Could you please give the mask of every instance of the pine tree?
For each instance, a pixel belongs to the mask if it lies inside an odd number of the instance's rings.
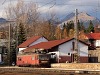
[[[80,22],[81,27],[82,31],[85,29],[84,24],[83,26],[83,22]]]
[[[26,38],[24,26],[21,22],[19,25],[18,34],[18,45],[24,42],[25,40],[26,42]]]
[[[62,33],[62,38],[67,38],[68,37],[67,32],[67,27],[65,23],[64,22]]]
[[[89,32],[94,32],[94,27],[92,21],[90,19],[89,27],[87,29],[88,32],[91,33]]]
[[[78,27],[78,31],[82,30],[81,29],[81,25],[79,19],[77,23]]]
[[[78,27],[78,31],[81,31],[85,29],[84,25],[83,27],[83,22],[80,22],[79,19],[77,23]]]
[[[70,29],[73,30],[74,30],[74,23],[75,22],[71,21],[67,23],[67,33],[69,37]]]

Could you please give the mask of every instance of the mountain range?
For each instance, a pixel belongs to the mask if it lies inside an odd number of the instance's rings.
[[[90,20],[91,20],[94,26],[99,25],[100,27],[100,20],[97,18],[90,15],[85,12],[81,12],[79,13],[78,14],[78,20],[81,22],[83,22],[83,25],[86,27],[88,27]],[[60,26],[60,27],[64,27],[63,26],[65,22],[65,24],[70,21],[74,21],[75,23],[75,12],[74,14],[73,12],[69,14],[58,23],[54,22],[53,23]],[[0,24],[5,23],[9,22],[5,19],[3,18],[2,18],[0,18]]]
[[[6,23],[8,21],[6,19],[2,18],[0,18],[0,23]]]
[[[86,27],[88,27],[90,20],[91,20],[94,26],[99,25],[100,25],[100,20],[99,19],[88,14],[84,12],[80,12],[82,13],[78,13],[77,17],[78,15],[78,20],[81,22],[83,22],[83,25]],[[63,24],[65,23],[65,24],[70,21],[74,21],[75,23],[75,13],[71,13],[68,15],[63,19],[61,21],[59,25],[62,27]]]

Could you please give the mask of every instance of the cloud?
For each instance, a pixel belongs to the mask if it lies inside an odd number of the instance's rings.
[[[91,16],[91,13],[92,13],[92,16],[93,14],[96,14],[96,13],[94,13],[96,9],[99,11],[97,13],[100,11],[99,9],[99,4],[100,4],[100,2],[98,0],[56,0],[56,3],[55,6],[52,7],[51,9],[55,9],[58,15],[59,14],[61,16],[61,15],[64,15],[64,14],[67,15],[69,12],[75,12],[75,9],[78,9],[79,10],[79,12],[87,12],[87,13],[90,13]],[[42,8],[40,10],[44,9],[44,11],[40,11],[40,12],[47,13],[48,10],[48,11],[50,6],[52,6],[52,3],[49,4],[49,5],[47,5]],[[50,0],[46,0],[46,1],[50,1]],[[44,9],[45,8],[45,9]],[[100,17],[99,17],[100,18]]]
[[[98,0],[71,0],[67,3],[75,4],[86,5],[94,5],[98,3]]]
[[[37,3],[39,7],[38,11],[42,14],[46,14],[51,12],[54,11],[56,12],[54,13],[56,13],[60,16],[66,15],[71,12],[75,12],[75,9],[78,9],[80,13],[81,12],[85,12],[90,13],[90,16],[92,14],[93,15],[97,13],[100,14],[99,10],[100,11],[99,7],[100,9],[100,1],[98,0],[23,0],[26,2],[33,2]],[[18,0],[6,0],[6,1],[2,6],[2,2],[5,0],[0,0],[0,5],[1,5],[0,9],[3,9],[5,5],[6,7],[9,2],[10,1],[14,3]],[[97,11],[99,12],[94,12]]]

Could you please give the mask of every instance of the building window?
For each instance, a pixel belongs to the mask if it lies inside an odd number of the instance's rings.
[[[70,53],[67,54],[70,55]]]
[[[18,61],[21,61],[21,59],[22,58],[18,57]]]
[[[91,57],[91,54],[89,54],[88,57]]]
[[[35,60],[35,58],[36,57],[32,56],[32,60]]]

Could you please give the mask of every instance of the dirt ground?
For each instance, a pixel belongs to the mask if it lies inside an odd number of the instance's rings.
[[[1,67],[0,70],[0,75],[100,75],[100,74],[88,74],[87,72],[84,74],[82,74],[83,72],[79,74],[75,74],[74,72],[60,71],[59,71],[55,69],[41,69],[33,68],[35,69],[31,68],[27,68],[26,66],[26,68],[12,67]]]
[[[37,75],[39,74],[29,73],[23,73],[11,72],[3,72],[5,73],[0,73],[0,75]]]
[[[1,75],[100,75],[100,74],[69,74],[57,73],[31,73],[19,72],[21,73],[13,72],[3,72],[1,73],[0,74]]]

